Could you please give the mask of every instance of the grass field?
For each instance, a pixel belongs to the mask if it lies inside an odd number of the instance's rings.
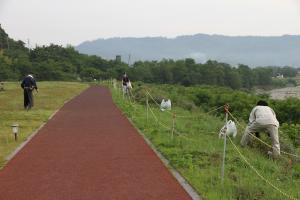
[[[170,164],[180,172],[201,195],[205,199],[214,200],[227,199],[272,200],[300,198],[300,165],[299,160],[283,156],[278,160],[274,161],[268,158],[266,154],[267,149],[262,145],[255,143],[251,147],[242,148],[238,145],[241,137],[242,127],[240,127],[238,137],[232,140],[254,168],[255,168],[278,189],[274,189],[261,178],[246,164],[230,142],[227,143],[227,151],[224,184],[221,184],[221,169],[223,150],[223,140],[218,139],[218,133],[220,129],[224,124],[224,114],[218,117],[214,113],[206,114],[200,110],[192,111],[187,111],[173,104],[172,112],[175,112],[177,116],[175,123],[175,127],[178,132],[172,138],[172,115],[165,112],[161,112],[155,104],[149,99],[150,104],[157,121],[149,109],[148,114],[148,118],[145,104],[131,101],[122,97],[119,90],[112,89],[114,101],[133,122],[135,126],[139,129],[170,162]]]
[[[6,162],[6,157],[42,124],[46,122],[54,111],[58,109],[68,100],[79,94],[83,90],[89,86],[86,84],[67,82],[38,82],[39,93],[34,92],[34,97],[35,105],[32,110],[28,111],[24,110],[23,103],[23,91],[20,87],[20,83],[12,82],[7,82],[5,85],[5,91],[0,91],[0,112],[1,110],[0,119],[0,168],[2,168]],[[15,123],[20,124],[18,141],[14,142],[14,137],[10,126]]]

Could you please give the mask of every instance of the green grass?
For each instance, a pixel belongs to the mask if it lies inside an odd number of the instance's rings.
[[[79,94],[83,90],[88,87],[88,85],[79,83],[71,82],[38,82],[39,93],[34,92],[34,100],[35,106],[29,111],[24,110],[23,103],[23,91],[21,88],[19,83],[13,82],[7,82],[5,85],[5,91],[0,91],[0,112],[1,110],[0,119],[0,169],[6,164],[6,157],[24,141],[42,124],[48,121],[49,118],[53,112],[61,107],[64,103],[66,101]],[[14,137],[10,126],[15,123],[20,124],[18,142],[14,141]]]
[[[145,104],[137,103],[132,104],[126,98],[125,101],[117,90],[112,89],[113,98],[115,102],[133,122],[134,124],[170,162],[171,165],[178,170],[199,193],[203,199],[215,200],[224,199],[237,199],[242,200],[246,199],[269,200],[288,199],[277,191],[267,184],[252,171],[242,160],[228,140],[226,161],[225,178],[224,184],[221,184],[221,169],[223,146],[223,140],[218,139],[218,133],[220,129],[224,124],[224,115],[206,114],[199,109],[188,111],[173,104],[173,110],[177,115],[190,116],[193,118],[176,118],[176,129],[182,134],[172,136],[171,131],[164,128],[158,124],[149,112],[147,121],[147,114]],[[286,193],[300,199],[300,193],[299,187],[300,183],[300,172],[299,161],[289,158],[284,157],[274,161],[269,159],[266,155],[267,149],[263,146],[256,143],[252,143],[252,147],[242,148],[238,145],[243,131],[239,128],[238,137],[234,139],[234,142],[249,161],[263,176]],[[169,127],[172,127],[172,116],[165,112],[161,112],[155,104],[151,103],[152,108],[159,121]]]

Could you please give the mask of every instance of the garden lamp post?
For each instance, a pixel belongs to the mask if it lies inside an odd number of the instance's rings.
[[[14,134],[15,141],[17,141],[17,137],[19,129],[19,125],[17,124],[13,124],[12,126],[11,124],[13,134]]]

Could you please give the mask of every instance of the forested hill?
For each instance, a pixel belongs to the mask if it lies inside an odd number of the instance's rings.
[[[9,36],[1,26],[1,23],[0,25],[0,49],[12,49],[20,51],[27,51],[25,47],[24,46],[24,42],[19,40],[20,41],[15,41],[15,40],[9,37]]]
[[[33,49],[29,49],[25,47],[25,43],[22,41],[16,41],[9,36],[0,25],[0,81],[9,80],[21,80],[25,75],[30,73],[34,74],[37,80],[90,80],[102,78],[108,78],[118,76],[124,71],[125,64],[118,62],[103,59],[97,56],[90,56],[83,54],[81,54],[71,46],[65,47],[58,45],[52,44],[48,46],[40,46]]]
[[[32,73],[38,81],[43,80],[59,80],[74,81],[78,80],[89,81],[102,79],[115,78],[119,79],[125,71],[132,81],[141,81],[149,83],[180,84],[187,86],[200,84],[224,86],[236,89],[245,88],[250,89],[255,86],[283,86],[287,84],[296,84],[294,79],[279,80],[271,78],[280,74],[286,77],[294,77],[298,74],[298,69],[290,67],[260,67],[252,69],[245,65],[241,65],[234,67],[226,63],[210,60],[205,63],[201,64],[190,58],[178,60],[146,61],[137,61],[130,66],[126,63],[115,59],[110,60],[104,59],[98,56],[91,56],[80,53],[71,46],[64,47],[52,44],[48,46],[40,46],[33,49],[29,49],[25,47],[23,42],[13,40],[0,26],[0,81],[11,80],[20,80],[27,74]]]
[[[122,55],[123,59],[127,62],[129,56],[127,55],[131,54],[131,61],[142,60],[160,60],[164,58],[171,59],[193,58],[198,62],[204,63],[208,60],[216,60],[234,65],[242,63],[252,67],[259,66],[282,66],[286,65],[291,66],[300,67],[300,59],[299,55],[300,51],[300,36],[295,36],[289,35],[274,37],[245,36],[232,37],[220,35],[214,35],[198,34],[191,36],[181,36],[171,39],[160,37],[136,38],[120,38],[100,39],[92,41],[86,41],[75,48],[80,51],[79,52],[91,55],[100,55],[110,59],[115,57],[118,54]]]

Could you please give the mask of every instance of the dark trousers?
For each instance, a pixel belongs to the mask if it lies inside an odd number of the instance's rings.
[[[25,88],[24,91],[24,108],[27,109],[31,109],[29,108],[33,107],[34,103],[33,98],[32,90],[28,88],[29,89]]]

